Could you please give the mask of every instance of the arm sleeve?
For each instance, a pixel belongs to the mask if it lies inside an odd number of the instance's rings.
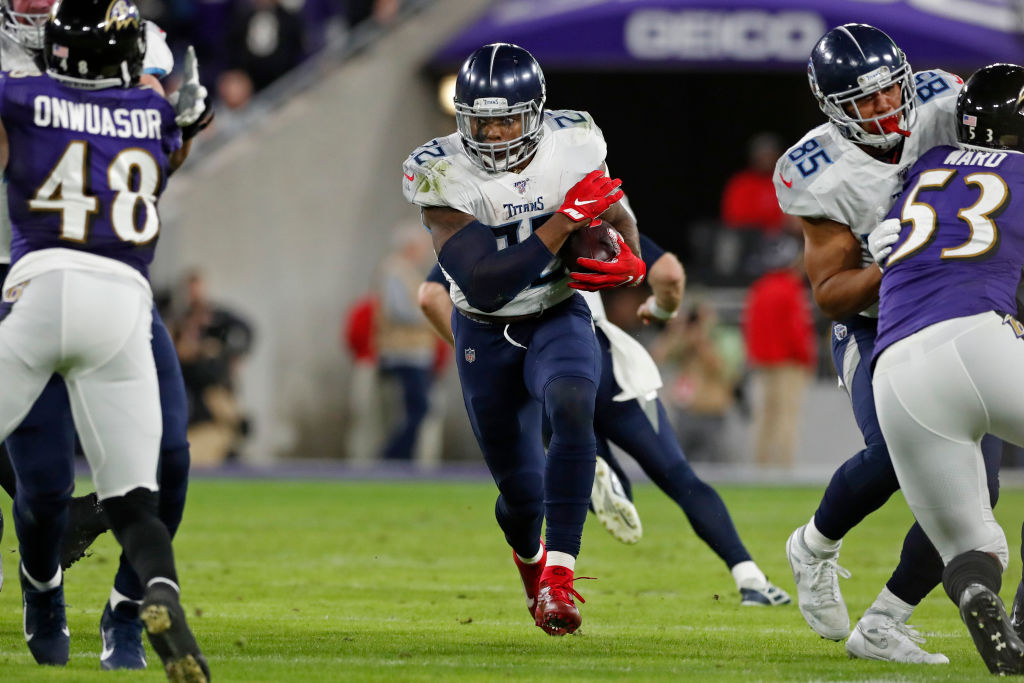
[[[666,252],[658,244],[641,232],[639,238],[642,255],[642,259],[649,272],[653,264]]]
[[[443,285],[446,289],[450,289],[450,284],[444,274],[439,263],[435,263],[434,267],[430,271],[425,280],[428,282],[433,282]]]
[[[464,293],[469,304],[475,308],[488,313],[496,311],[512,300],[516,295],[531,284],[555,257],[535,233],[520,243],[499,251],[492,232],[479,222],[475,221],[462,228],[445,243],[438,256],[439,263]]]

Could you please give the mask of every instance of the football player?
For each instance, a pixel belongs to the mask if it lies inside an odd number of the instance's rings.
[[[159,514],[173,536],[182,518],[189,465],[186,395],[177,356],[165,326],[153,309],[152,342],[160,385],[163,422],[159,479],[161,484]],[[31,492],[17,497],[16,482],[6,452],[0,455],[0,485],[15,498],[15,524],[20,533],[48,539],[47,544],[60,539],[65,519],[64,507],[73,488],[73,469],[69,460],[66,467],[48,470],[22,465],[20,477],[34,479]],[[123,554],[110,597],[103,611],[100,628],[104,645],[100,663],[104,669],[143,668],[147,665],[141,640],[142,624],[138,612],[145,590]],[[75,436],[68,397],[61,377],[55,374],[21,425],[11,434],[6,443],[24,464],[38,453],[73,453]],[[33,73],[41,66],[44,25],[54,0],[0,0],[0,70]],[[82,556],[95,537],[109,526],[94,494],[73,499],[60,552],[61,566],[65,569]],[[162,92],[157,79],[168,74],[174,65],[162,31],[151,22],[144,22],[145,54],[141,78]],[[4,229],[0,239],[0,270],[5,276],[10,258],[10,228],[5,197],[0,198],[0,224]],[[179,108],[193,107],[197,88],[194,52],[186,58],[186,82]],[[42,525],[29,511],[43,506],[52,512],[52,523]],[[186,135],[192,135],[209,121],[209,112],[198,125],[185,126]]]
[[[421,208],[423,223],[430,230],[439,263],[451,285],[453,334],[459,375],[470,423],[499,491],[495,514],[520,570],[535,623],[552,636],[575,632],[581,621],[572,580],[594,477],[596,446],[593,430],[594,404],[600,373],[600,358],[587,303],[568,286],[570,280],[556,254],[572,232],[601,216],[616,226],[624,239],[617,263],[610,266],[622,283],[639,284],[645,275],[643,262],[633,254],[639,250],[635,223],[618,203],[620,182],[604,175],[606,144],[593,119],[583,111],[544,111],[546,91],[541,67],[527,51],[515,45],[498,43],[481,47],[466,59],[457,77],[455,100],[458,132],[418,147],[404,163],[403,191],[408,200]],[[546,458],[541,438],[541,410],[549,418],[552,435]],[[546,520],[546,545],[540,539],[541,523]]]
[[[146,276],[160,228],[156,204],[170,173],[184,162],[190,142],[183,143],[174,108],[152,88],[138,85],[145,49],[143,22],[130,0],[76,0],[56,5],[44,27],[43,53],[47,74],[19,72],[0,79],[0,163],[4,164],[12,232],[11,267],[7,277],[0,330],[0,371],[8,385],[0,398],[0,436],[5,437],[21,422],[56,371],[65,377],[76,427],[93,474],[96,491],[116,536],[145,590],[139,615],[171,681],[206,681],[210,673],[181,608],[170,534],[158,516],[157,475],[161,429],[160,394],[150,339],[152,296]],[[70,654],[61,567],[52,529],[60,523],[63,510],[35,490],[53,491],[45,472],[60,478],[71,469],[72,452],[12,453],[11,457],[20,482],[15,506],[23,506],[28,528],[19,528],[25,636],[30,650],[39,663],[65,665]]]
[[[584,294],[592,313],[601,352],[601,378],[597,394],[594,425],[599,454],[592,501],[595,509],[625,507],[628,512],[610,516],[603,524],[618,538],[640,524],[628,518],[636,514],[629,497],[628,481],[621,471],[607,444],[614,443],[635,459],[651,480],[680,506],[697,535],[723,560],[734,578],[743,606],[773,606],[791,603],[790,596],[769,581],[747,552],[735,529],[726,506],[715,490],[696,475],[686,458],[673,431],[657,392],[663,382],[653,360],[642,345],[607,319],[600,295],[592,291]],[[685,273],[678,259],[641,233],[640,244],[653,294],[638,308],[637,317],[646,324],[652,321],[664,322],[675,316],[682,301],[685,283]],[[452,343],[450,327],[451,307],[446,284],[437,266],[420,289],[420,307],[442,339]],[[610,482],[599,488],[598,481],[602,476]],[[611,490],[619,479],[621,494]],[[605,496],[613,500],[603,504]]]
[[[866,447],[847,461],[835,472],[812,519],[792,533],[785,548],[796,580],[799,608],[808,624],[823,638],[838,640],[849,637],[845,649],[853,657],[904,662],[947,664],[945,655],[928,653],[918,645],[924,640],[906,623],[915,607],[941,580],[942,562],[918,523],[907,533],[899,563],[890,580],[850,634],[848,612],[839,590],[838,577],[850,574],[836,563],[842,538],[867,515],[882,505],[900,487],[875,413],[869,364],[877,331],[877,301],[881,274],[867,251],[866,237],[877,224],[879,206],[887,210],[902,191],[902,180],[920,155],[934,146],[956,142],[953,110],[962,82],[956,75],[937,70],[914,73],[904,54],[884,32],[864,24],[847,24],[827,32],[813,48],[807,69],[811,89],[829,121],[811,130],[778,160],[774,181],[782,210],[801,219],[805,240],[805,263],[816,303],[832,321],[832,352],[836,370],[849,395]],[[989,438],[988,485],[993,504],[997,495],[998,441]]]
[[[1024,644],[1011,626],[998,594],[1010,554],[1005,535],[993,516],[980,440],[986,432],[1024,446],[1024,408],[1018,392],[1024,377],[1024,326],[1014,316],[1024,254],[1024,66],[997,64],[981,69],[969,79],[957,98],[955,116],[959,146],[939,146],[924,154],[909,171],[902,196],[888,216],[870,235],[869,248],[884,273],[881,283],[877,338],[874,353],[874,396],[879,419],[905,499],[945,563],[943,581],[991,674],[1024,675]]]

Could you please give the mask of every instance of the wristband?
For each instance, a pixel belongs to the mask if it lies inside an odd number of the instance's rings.
[[[657,304],[655,296],[651,295],[647,301],[647,309],[651,316],[660,321],[667,321],[678,316],[678,310],[674,311],[670,311],[663,309]]]

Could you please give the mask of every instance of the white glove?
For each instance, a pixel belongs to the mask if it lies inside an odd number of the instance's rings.
[[[891,252],[894,244],[898,240],[901,228],[901,222],[897,217],[881,221],[871,232],[868,237],[868,247],[874,261],[878,264],[879,268],[883,269],[885,261]]]
[[[199,121],[206,109],[205,101],[208,93],[206,88],[200,84],[196,55],[193,46],[188,46],[183,65],[183,81],[178,89],[167,98],[176,112],[175,122],[183,128]]]

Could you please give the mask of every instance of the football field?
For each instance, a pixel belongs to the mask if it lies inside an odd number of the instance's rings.
[[[650,484],[637,486],[636,496],[646,535],[635,547],[619,544],[590,516],[576,574],[597,579],[575,583],[584,598],[583,625],[576,635],[556,638],[545,635],[527,615],[517,572],[493,517],[495,490],[491,483],[326,481],[290,482],[197,479],[192,482],[185,522],[175,543],[185,607],[217,681],[743,681],[954,681],[991,680],[956,612],[941,590],[931,593],[912,620],[928,638],[925,648],[947,654],[952,664],[932,667],[848,660],[842,644],[822,640],[805,625],[795,605],[776,608],[742,607],[727,569],[693,533],[680,510]],[[6,583],[0,595],[0,677],[6,681],[163,681],[158,659],[150,651],[148,672],[101,673],[98,622],[116,564],[116,546],[109,533],[99,538],[93,555],[68,570],[65,582],[72,639],[70,663],[66,670],[37,667],[24,644],[16,569],[16,543],[9,519],[2,546]],[[783,548],[788,534],[811,515],[822,487],[797,488],[721,486],[721,492],[752,555],[777,585],[794,592]],[[854,622],[875,597],[893,567],[911,516],[899,494],[849,535],[840,560],[854,575],[841,583]],[[996,514],[1009,533],[1012,563],[1002,594],[1008,603],[1020,574],[1019,531],[1024,512],[1024,490],[1004,490]]]

